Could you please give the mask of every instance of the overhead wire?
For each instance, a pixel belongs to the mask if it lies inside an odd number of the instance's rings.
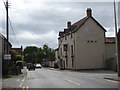
[[[12,23],[9,17],[8,17],[11,28],[12,29],[15,40],[18,45],[19,47],[20,45],[16,37],[15,32],[13,28]]]
[[[19,47],[20,45],[17,39],[13,28],[12,23],[9,16],[8,15],[8,20],[10,24],[11,30],[12,28],[13,35],[17,44],[18,44]],[[5,0],[2,0],[5,7],[6,9],[6,5],[4,1]]]

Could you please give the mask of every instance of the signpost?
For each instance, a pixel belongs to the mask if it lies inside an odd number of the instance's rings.
[[[5,54],[4,56],[4,60],[11,60],[11,55],[9,54]]]

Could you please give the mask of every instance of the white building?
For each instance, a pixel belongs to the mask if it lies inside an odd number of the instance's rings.
[[[67,29],[63,29],[65,30],[63,32],[59,32],[59,36],[58,41],[59,41],[58,52],[58,56],[57,56],[59,60],[60,68],[63,69],[72,69],[76,70],[83,69],[98,69],[105,68],[105,63],[107,58],[114,58],[115,52],[115,41],[113,44],[107,43],[106,43],[106,39],[105,34],[106,30],[99,24],[99,22],[94,19],[92,15],[92,11],[91,8],[88,8],[86,11],[87,16],[82,19],[78,21],[73,24],[71,24],[70,20],[67,24]],[[108,43],[109,41],[109,40],[107,41]],[[109,49],[110,48],[112,49]]]

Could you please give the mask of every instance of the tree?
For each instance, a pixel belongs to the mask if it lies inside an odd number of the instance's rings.
[[[34,46],[29,46],[25,48],[24,51],[24,60],[27,62],[36,63],[37,57],[37,55],[38,47]]]
[[[36,63],[41,63],[44,57],[44,53],[42,48],[40,48],[42,47],[38,48],[37,55],[37,59]]]
[[[22,56],[16,56],[16,62],[18,60],[22,60]]]
[[[16,62],[16,60],[17,52],[15,50],[11,50],[10,52],[11,56],[11,60],[14,62]]]
[[[27,63],[31,63],[29,62],[34,63],[41,63],[45,61],[45,62],[49,62],[50,60],[54,60],[55,58],[55,53],[54,49],[50,48],[47,44],[44,44],[43,47],[37,48],[39,47],[33,46],[29,46],[24,49],[24,59]]]

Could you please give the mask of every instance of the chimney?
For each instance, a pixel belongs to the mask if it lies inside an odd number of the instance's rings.
[[[64,32],[67,33],[68,31],[68,29],[64,29]]]
[[[86,13],[87,11],[87,16],[90,17],[92,16],[92,9],[91,8],[87,8]]]
[[[67,23],[67,28],[69,28],[71,26],[71,22],[69,20]]]

